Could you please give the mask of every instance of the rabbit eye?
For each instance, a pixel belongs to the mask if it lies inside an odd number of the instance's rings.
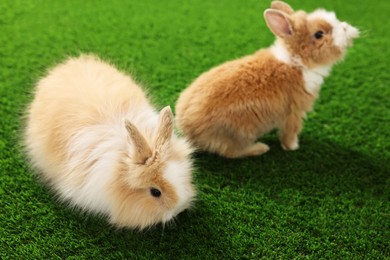
[[[314,35],[315,38],[317,39],[321,39],[323,36],[324,32],[322,31],[317,31]]]
[[[151,188],[150,191],[150,192],[152,196],[157,198],[161,196],[161,191],[155,188]]]

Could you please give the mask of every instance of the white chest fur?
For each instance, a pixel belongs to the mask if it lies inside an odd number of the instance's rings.
[[[325,66],[323,67],[318,67],[313,69],[309,69],[305,68],[302,69],[305,87],[306,91],[311,94],[313,95],[317,95],[319,93],[321,85],[323,84],[324,80],[325,77],[329,75],[330,70],[330,66]]]
[[[318,67],[311,69],[306,68],[302,63],[299,57],[292,57],[281,41],[277,40],[273,46],[271,46],[270,51],[272,52],[276,59],[284,63],[289,64],[300,67],[302,69],[304,84],[306,91],[311,94],[317,96],[320,88],[324,81],[324,78],[329,75],[330,70],[332,66],[326,66]]]

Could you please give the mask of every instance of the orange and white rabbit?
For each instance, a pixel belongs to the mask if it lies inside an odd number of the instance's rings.
[[[195,191],[192,181],[192,163],[190,156],[192,149],[185,139],[176,137],[173,132],[173,115],[169,107],[165,107],[159,114],[154,110],[143,91],[131,78],[110,65],[92,56],[83,55],[77,58],[72,58],[52,69],[47,76],[40,80],[36,87],[35,97],[28,109],[25,136],[26,149],[33,165],[37,167],[38,173],[57,193],[61,199],[86,211],[106,215],[114,226],[142,229],[160,222],[165,223],[185,209],[190,207],[195,195]]]
[[[234,158],[261,155],[269,150],[268,146],[260,142],[256,142],[257,138],[274,129],[278,129],[282,147],[286,150],[294,150],[298,148],[298,136],[302,127],[302,120],[311,109],[319,93],[321,85],[335,63],[343,59],[347,49],[352,43],[352,39],[359,37],[359,31],[350,25],[337,19],[335,13],[319,9],[309,14],[303,11],[295,11],[286,3],[279,1],[273,1],[270,8],[263,13],[269,29],[277,36],[275,43],[269,48],[260,50],[252,55],[224,63],[202,74],[186,89],[182,92],[176,105],[177,124],[180,129],[193,143],[197,148],[217,153],[228,158]]]

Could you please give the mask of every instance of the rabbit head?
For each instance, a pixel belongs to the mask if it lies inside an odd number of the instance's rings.
[[[128,153],[124,154],[123,158],[118,167],[118,173],[110,188],[114,203],[111,217],[111,221],[119,226],[129,226],[141,229],[161,222],[166,223],[183,210],[191,206],[193,200],[195,195],[195,190],[192,183],[191,170],[192,164],[189,158],[192,151],[190,147],[185,140],[177,138],[173,135],[173,115],[169,107],[165,107],[160,113],[156,129],[150,135],[141,133],[131,122],[125,120],[125,126],[128,136]],[[151,137],[149,142],[147,136]]]
[[[353,39],[359,37],[359,30],[347,23],[338,20],[334,12],[329,12],[323,9],[318,9],[309,14],[303,11],[295,11],[286,3],[279,1],[273,1],[270,8],[263,13],[267,24],[270,29],[277,37],[279,42],[283,44],[288,51],[290,56],[300,61],[305,67],[310,68],[322,66],[332,65],[343,58],[348,47],[351,46]]]

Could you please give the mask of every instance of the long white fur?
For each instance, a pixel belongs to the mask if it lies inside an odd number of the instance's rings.
[[[282,42],[278,39],[277,39],[274,44],[270,47],[270,50],[277,60],[287,64],[291,64],[292,60],[291,54],[289,52]]]
[[[125,126],[125,119],[134,124],[153,149],[154,134],[159,120],[159,113],[155,111],[146,98],[141,88],[129,77],[120,72],[114,67],[94,57],[83,55],[77,58],[72,58],[52,69],[48,76],[44,78],[38,83],[36,97],[31,106],[29,117],[29,124],[26,129],[26,148],[31,157],[32,163],[42,172],[42,176],[58,193],[60,198],[72,205],[84,210],[111,216],[114,201],[108,185],[112,184],[116,175],[119,160],[126,160],[123,156],[133,157],[132,141]],[[164,216],[163,221],[168,221],[187,206],[195,194],[194,190],[186,191],[184,187],[191,183],[191,159],[183,157],[183,163],[172,162],[173,166],[168,166],[166,180],[171,183],[179,200],[178,205]],[[52,145],[47,149],[47,142],[53,128],[58,128],[66,134],[66,140],[58,139],[50,140],[56,142],[66,142],[67,146],[61,150],[61,160],[56,159],[56,147]],[[184,139],[178,138],[174,135],[175,143],[171,143],[174,150],[187,156],[191,149]],[[49,114],[44,113],[48,106],[54,106],[53,112],[54,116],[62,116],[61,111],[66,115],[48,128],[44,125],[51,120]],[[78,121],[77,112],[89,112],[85,108],[95,111],[89,115],[97,118],[88,118],[88,115],[82,114],[86,121],[84,125]],[[139,222],[141,226],[156,221],[155,216],[144,216]],[[136,219],[144,210],[140,208],[129,218]],[[55,103],[62,103],[67,108],[63,110]],[[180,175],[181,171],[185,177],[174,178],[176,173]],[[67,129],[67,125],[71,126],[75,121],[77,127]],[[151,196],[149,192],[145,192],[145,196]],[[48,105],[44,107],[45,101]]]
[[[163,174],[164,178],[173,186],[177,193],[179,198],[176,208],[171,211],[167,212],[164,217],[164,222],[170,219],[181,211],[188,206],[187,203],[190,198],[188,195],[192,193],[192,192],[186,190],[186,186],[182,184],[188,178],[187,172],[191,169],[191,165],[186,161],[169,161],[165,170]]]
[[[74,205],[86,210],[104,214],[109,214],[111,208],[106,186],[110,181],[113,176],[112,172],[115,164],[119,159],[122,151],[128,151],[127,136],[128,134],[119,120],[115,122],[111,122],[86,128],[79,132],[69,144],[69,154],[74,155],[70,159],[67,171],[75,173],[81,167],[97,160],[93,167],[89,168],[85,182],[80,185],[76,188],[72,182],[72,178],[62,180],[56,187],[60,193],[61,197],[68,200]],[[178,198],[178,202],[175,208],[164,215],[163,222],[169,221],[174,216],[183,210],[188,207],[188,202],[194,192],[185,190],[187,186],[183,184],[188,182],[189,175],[185,173],[190,172],[191,166],[190,161],[169,161],[163,174],[165,179],[173,186]],[[138,128],[144,132],[148,132],[153,133],[158,120],[158,114],[154,112],[148,107],[144,107],[135,113],[133,111],[126,116],[127,119],[139,126]],[[99,144],[91,150],[85,149],[96,142]],[[85,153],[89,154],[86,161],[80,161]],[[129,152],[133,152],[131,148]]]
[[[78,206],[83,209],[99,213],[109,213],[111,208],[107,192],[107,185],[113,176],[113,171],[117,162],[120,158],[121,152],[125,151],[132,152],[132,149],[128,149],[127,133],[122,121],[118,117],[103,124],[87,127],[80,131],[69,143],[69,153],[70,157],[65,172],[74,173],[80,171],[80,174],[86,174],[87,177],[84,183],[76,187],[72,180],[72,175],[68,180],[65,173],[63,180],[56,186],[62,198],[69,199],[73,204]],[[128,115],[127,118],[142,128],[153,128],[156,124],[159,115],[147,107],[140,107],[139,110]],[[96,160],[92,167],[87,166]],[[98,144],[92,147],[91,144]],[[82,161],[86,156],[86,160]]]
[[[331,66],[321,66],[323,67],[319,67],[311,69],[303,68],[303,76],[305,84],[305,87],[306,91],[313,95],[317,95],[319,93],[321,86],[324,82],[324,78],[328,76],[330,72],[331,68]]]
[[[273,46],[271,46],[270,51],[272,52],[276,59],[282,62],[293,66],[297,66],[302,69],[303,77],[305,83],[305,87],[306,91],[313,95],[317,95],[323,82],[324,82],[324,78],[328,76],[331,68],[331,66],[318,67],[311,69],[306,68],[302,63],[299,57],[292,57],[292,56],[287,49],[280,40],[276,40]]]

